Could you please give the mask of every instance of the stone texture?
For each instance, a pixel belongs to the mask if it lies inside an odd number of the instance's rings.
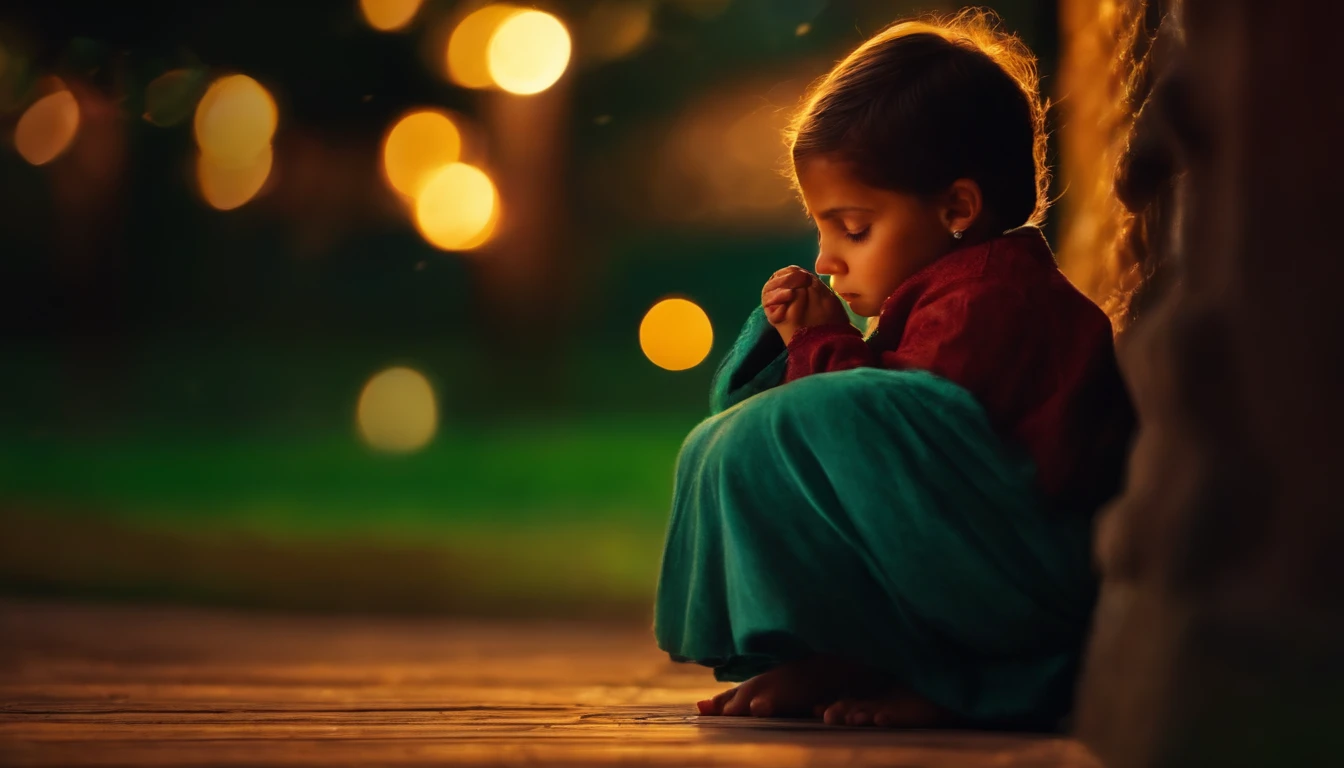
[[[1300,0],[1266,5],[1245,0],[1186,0],[1181,12],[1186,50],[1165,63],[1169,78],[1147,105],[1160,113],[1147,127],[1169,143],[1184,174],[1176,182],[1178,275],[1157,306],[1123,339],[1122,359],[1143,423],[1131,460],[1128,487],[1100,521],[1096,548],[1105,579],[1083,683],[1078,722],[1082,736],[1110,766],[1311,765],[1344,749],[1337,724],[1344,681],[1344,606],[1338,600],[1344,585],[1344,441],[1344,305],[1339,300],[1344,272],[1335,226],[1344,168],[1344,103],[1336,94],[1344,67],[1334,38],[1344,22],[1341,6]]]

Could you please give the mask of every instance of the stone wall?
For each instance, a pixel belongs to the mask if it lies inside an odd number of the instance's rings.
[[[1179,12],[1184,46],[1171,50],[1135,128],[1159,160],[1165,152],[1174,173],[1158,230],[1171,249],[1175,275],[1124,336],[1120,355],[1143,423],[1132,454],[1127,487],[1100,521],[1095,546],[1105,581],[1081,689],[1077,731],[1110,766],[1324,765],[1340,759],[1344,679],[1344,482],[1344,262],[1335,230],[1344,168],[1344,101],[1338,93],[1344,66],[1335,38],[1344,27],[1344,6],[1298,0],[1266,4],[1240,0],[1186,0]]]

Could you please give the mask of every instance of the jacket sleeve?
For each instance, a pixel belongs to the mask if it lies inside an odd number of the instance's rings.
[[[801,328],[796,332],[788,345],[788,363],[785,381],[792,381],[811,374],[880,365],[880,361],[857,328],[847,322]]]
[[[717,368],[711,382],[710,407],[712,414],[717,414],[752,396],[783,383],[787,361],[785,347],[779,333],[769,324],[762,308],[758,307],[748,317],[736,340]]]

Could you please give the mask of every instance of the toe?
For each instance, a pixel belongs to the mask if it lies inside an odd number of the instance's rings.
[[[722,708],[721,714],[728,716],[747,716],[750,712],[749,708],[752,697],[751,692],[743,689],[743,687],[734,688],[732,698],[725,703]]]
[[[768,694],[759,694],[752,698],[749,707],[750,714],[755,717],[771,717],[775,715],[776,711],[775,700]]]
[[[854,726],[868,726],[872,721],[871,713],[867,710],[862,708],[855,708],[848,713],[846,717],[846,724]]]
[[[904,696],[883,703],[873,712],[873,723],[881,727],[894,728],[919,728],[932,727],[939,722],[939,712],[935,706],[925,701],[909,696]]]
[[[822,716],[824,722],[829,725],[846,725],[846,716],[849,710],[851,703],[847,700],[841,700],[832,704],[826,708]]]
[[[710,699],[701,701],[696,704],[701,715],[716,715],[723,714],[723,708],[734,696],[737,690],[736,687],[721,692]]]

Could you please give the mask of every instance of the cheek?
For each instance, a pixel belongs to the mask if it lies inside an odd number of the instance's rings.
[[[908,232],[894,231],[879,237],[875,236],[869,243],[871,255],[869,261],[870,268],[875,272],[890,273],[899,271],[900,265],[908,261],[912,249],[917,248],[917,244],[911,240]]]
[[[939,243],[928,228],[912,227],[903,227],[892,230],[882,245],[882,251],[887,257],[891,266],[891,271],[906,274],[912,273],[931,261],[933,257],[937,255]]]

